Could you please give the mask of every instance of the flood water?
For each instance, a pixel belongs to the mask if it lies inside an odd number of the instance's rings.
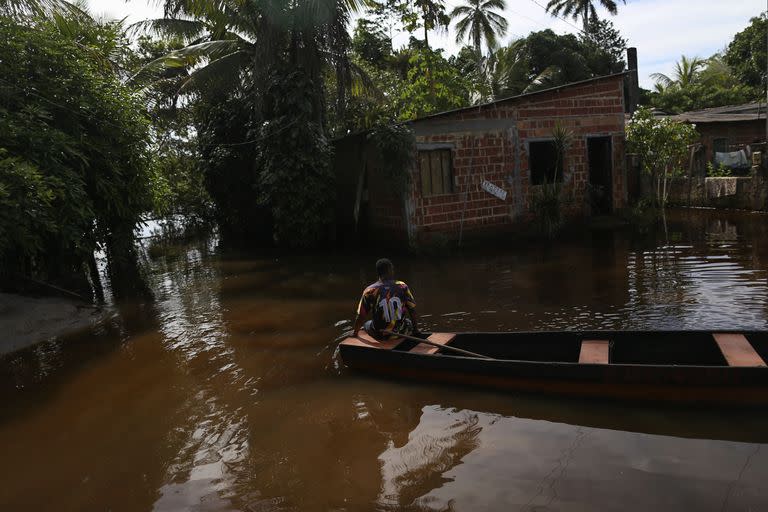
[[[157,300],[147,304],[124,304],[107,324],[77,336],[54,340],[0,359],[0,510],[5,511],[367,511],[651,510],[742,511],[768,510],[768,411],[731,411],[580,401],[367,378],[345,370],[334,341],[348,329],[360,291],[374,276],[373,264],[380,252],[221,254],[214,238],[176,246],[149,259],[149,280]],[[666,229],[652,235],[625,228],[575,232],[557,243],[507,242],[504,247],[428,256],[391,255],[400,276],[413,287],[426,329],[448,331],[503,331],[523,329],[611,329],[768,328],[768,215],[693,210],[671,212]]]

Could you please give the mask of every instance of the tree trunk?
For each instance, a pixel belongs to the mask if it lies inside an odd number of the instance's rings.
[[[436,103],[435,98],[435,90],[433,78],[432,73],[432,66],[431,53],[428,38],[428,26],[426,16],[424,16],[424,36],[426,56],[427,75],[430,91],[430,95],[433,105]]]
[[[586,2],[585,4],[583,16],[583,32],[586,34],[590,33],[589,32],[589,2]]]
[[[109,274],[112,285],[113,294],[116,299],[135,298],[151,300],[153,296],[142,270],[139,264],[132,225],[122,223],[112,227],[106,241],[106,248]]]
[[[480,34],[479,27],[474,27],[473,31],[475,31],[473,35],[475,51],[477,59],[479,65],[482,59],[481,39]]]
[[[89,258],[87,262],[90,278],[96,298],[97,302],[101,304],[104,303],[105,299],[104,292],[99,273],[94,253],[91,253]]]

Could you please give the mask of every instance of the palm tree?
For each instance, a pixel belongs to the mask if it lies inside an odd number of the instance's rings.
[[[23,17],[29,15],[43,16],[50,15],[56,12],[82,15],[86,10],[81,6],[66,0],[0,0],[0,14],[15,17]]]
[[[363,6],[365,0],[255,0],[248,2],[237,0],[165,0],[166,18],[145,21],[134,27],[167,36],[180,37],[189,44],[185,48],[173,52],[149,64],[137,74],[136,79],[172,68],[184,68],[191,71],[182,86],[182,91],[206,88],[213,84],[220,88],[234,88],[242,85],[242,78],[248,76],[252,93],[260,95],[270,73],[281,67],[301,68],[315,86],[312,109],[318,122],[323,122],[323,99],[328,71],[334,75],[337,92],[337,107],[341,110],[350,87],[365,88],[370,86],[370,81],[349,59],[350,38],[347,27],[351,14]]]
[[[496,100],[529,92],[554,85],[561,70],[556,66],[549,66],[537,75],[532,75],[526,53],[526,39],[519,39],[499,49],[488,58],[484,69],[489,97],[485,100]]]
[[[612,0],[550,0],[546,6],[547,11],[554,15],[570,16],[575,20],[581,17],[583,25],[583,32],[589,33],[590,17],[597,17],[595,4],[601,5],[612,15],[616,15],[618,11],[616,1]],[[622,3],[626,4],[626,0],[622,0]]]
[[[667,88],[674,86],[684,88],[698,81],[700,72],[706,64],[706,61],[697,57],[689,58],[683,55],[680,60],[675,64],[675,68],[672,77],[662,73],[654,73],[649,76],[656,81],[656,90],[659,92]]]
[[[506,7],[505,0],[468,0],[468,4],[455,7],[450,14],[451,19],[460,18],[456,25],[456,40],[458,44],[468,36],[471,43],[479,60],[482,54],[481,47],[483,42],[489,50],[496,48],[498,44],[498,38],[503,37],[506,33],[508,26],[507,20],[501,15],[495,12],[493,9],[503,11]]]

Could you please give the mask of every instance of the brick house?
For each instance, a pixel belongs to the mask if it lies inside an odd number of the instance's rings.
[[[766,142],[766,105],[761,103],[750,103],[741,105],[712,108],[688,112],[670,117],[679,121],[695,124],[697,130],[701,135],[701,142],[705,151],[705,161],[714,162],[715,152],[726,152],[737,151],[753,144]]]
[[[372,149],[365,133],[346,137],[335,142],[337,175],[340,183],[338,209],[341,231],[373,234],[413,245],[437,238],[454,239],[476,235],[502,233],[533,219],[532,201],[543,183],[555,175],[562,184],[565,210],[570,217],[613,212],[626,206],[627,198],[624,140],[627,82],[631,82],[632,73],[620,73],[429,116],[409,122],[415,135],[417,153],[409,187],[404,195],[392,192],[380,170],[379,157]],[[557,122],[566,127],[573,133],[571,144],[557,173],[552,131]]]

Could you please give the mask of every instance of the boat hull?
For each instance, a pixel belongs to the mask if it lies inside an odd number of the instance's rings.
[[[449,355],[446,349],[427,353],[423,350],[402,349],[403,343],[389,342],[377,346],[369,340],[364,343],[347,339],[340,346],[340,354],[345,364],[352,369],[372,374],[402,379],[455,384],[463,386],[478,386],[502,390],[577,396],[664,402],[709,403],[728,405],[762,405],[768,403],[768,369],[764,366],[729,366],[724,358],[722,365],[710,355],[703,359],[708,364],[651,364],[597,363],[495,359],[491,360]],[[520,333],[516,335],[507,335],[507,344],[514,344],[521,339],[546,344],[546,333]],[[594,333],[576,333],[581,339],[621,339],[621,334],[606,332]],[[464,343],[463,348],[472,347],[471,343]],[[554,339],[562,333],[552,333]]]

